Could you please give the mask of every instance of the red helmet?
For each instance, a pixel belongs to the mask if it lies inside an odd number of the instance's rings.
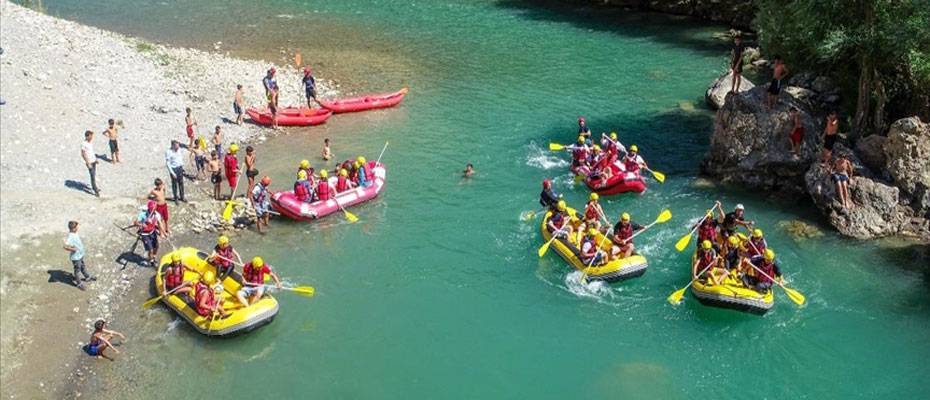
[[[269,176],[265,176],[260,180],[261,184],[265,186],[269,186],[271,183],[271,179]]]
[[[313,73],[312,72],[312,70],[308,67],[304,67],[303,71],[305,75]]]
[[[153,211],[156,207],[156,202],[153,200],[149,200],[147,204],[147,209],[149,212]]]
[[[579,117],[578,120],[579,123],[583,123],[585,122],[585,118],[583,117]]]
[[[274,75],[276,73],[276,69],[273,67],[271,67],[268,71],[269,74]]]
[[[543,188],[546,189],[550,188],[551,187],[551,183],[549,179],[544,179],[542,183]]]

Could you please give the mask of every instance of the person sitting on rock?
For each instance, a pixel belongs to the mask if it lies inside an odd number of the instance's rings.
[[[840,201],[844,209],[849,209],[852,205],[850,200],[848,188],[850,179],[853,173],[853,168],[852,164],[846,156],[841,155],[836,158],[833,165],[831,177],[836,186],[836,191]]]

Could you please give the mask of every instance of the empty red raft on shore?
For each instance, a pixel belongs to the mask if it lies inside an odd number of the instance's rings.
[[[351,98],[332,100],[319,100],[319,103],[325,108],[331,110],[335,113],[346,113],[393,107],[400,103],[404,98],[408,91],[406,87],[396,92],[383,94],[375,94]]]
[[[599,178],[593,179],[589,176],[583,180],[591,190],[601,195],[613,195],[628,192],[643,193],[646,189],[645,181],[639,172],[627,172],[615,163],[610,165],[612,176],[606,180]]]
[[[294,107],[278,108],[277,121],[279,126],[309,126],[322,124],[333,114],[332,110],[320,108]],[[245,111],[255,123],[262,125],[272,125],[272,117],[270,112],[267,108],[261,109],[250,108]]]
[[[367,169],[372,172],[374,179],[368,187],[357,187],[337,194],[330,200],[308,203],[298,200],[292,191],[284,191],[273,193],[271,200],[272,207],[283,216],[300,221],[310,221],[340,211],[340,207],[345,208],[368,201],[377,197],[383,189],[385,184],[386,170],[384,165],[371,160],[367,165]],[[336,185],[337,177],[330,177],[329,182],[332,188]]]

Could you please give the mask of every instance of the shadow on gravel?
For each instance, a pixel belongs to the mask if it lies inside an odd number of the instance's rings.
[[[84,192],[91,195],[94,195],[94,193],[88,184],[72,180],[65,180],[64,185],[68,188]]]
[[[51,283],[62,283],[72,287],[77,287],[74,283],[74,278],[72,274],[68,272],[61,270],[46,270],[49,275],[48,282]]]

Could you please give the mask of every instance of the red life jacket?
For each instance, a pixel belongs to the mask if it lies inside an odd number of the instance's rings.
[[[296,181],[294,185],[294,192],[297,199],[301,201],[306,201],[310,199],[310,193],[307,187],[306,181]]]
[[[140,229],[142,234],[146,234],[147,235],[153,233],[157,228],[158,217],[156,217],[161,215],[156,213],[158,212],[154,210],[147,213],[147,214]]]
[[[586,206],[584,216],[585,214],[585,220],[598,220],[600,216],[598,210],[593,206],[593,202],[589,201]]]
[[[171,290],[181,285],[183,281],[184,269],[181,265],[176,266],[174,265],[169,265],[165,272],[165,290]]]
[[[629,223],[624,226],[623,224],[620,224],[619,230],[616,233],[621,239],[626,240],[630,238],[633,234],[633,228],[632,223]]]
[[[699,260],[698,265],[697,272],[700,272],[710,265],[716,260],[717,256],[715,251],[711,250],[706,251],[702,250],[698,257]]]
[[[346,177],[340,175],[337,180],[336,188],[336,192],[339,193],[345,191],[349,189],[349,183]]]
[[[218,255],[220,257],[215,257],[213,263],[214,265],[221,266],[228,269],[231,265],[231,261],[229,261],[233,259],[233,249],[231,245],[227,245],[227,248],[222,248],[218,245],[214,246],[214,250]]]
[[[317,192],[318,200],[323,201],[331,199],[331,192],[332,192],[331,188],[326,180],[321,180],[317,188]]]
[[[628,156],[624,158],[623,162],[625,167],[627,171],[631,172],[635,172],[639,170],[640,167],[638,162],[637,162],[635,157],[632,158]]]
[[[602,171],[610,167],[611,157],[608,155],[604,155],[606,156],[603,156],[598,160],[596,168]]]
[[[202,282],[198,282],[196,286],[196,292],[195,299],[197,307],[197,312],[202,316],[207,316],[211,315],[214,306],[215,308],[216,302],[212,288],[206,285]],[[205,298],[207,299],[206,303],[207,303],[206,307],[201,307],[201,301]]]
[[[238,161],[236,157],[231,154],[227,154],[224,159],[224,163],[225,175],[229,177],[235,176],[235,174],[238,170]]]
[[[564,215],[558,212],[554,214],[551,216],[550,221],[556,228],[556,229],[560,230],[563,228],[565,221]]]
[[[586,235],[582,240],[581,243],[582,257],[587,258],[594,257],[597,253],[597,244],[595,238],[590,237]],[[587,251],[584,250],[586,244],[590,244]]]
[[[243,271],[243,279],[247,282],[260,285],[265,283],[264,274],[267,269],[266,265],[260,268],[256,267],[255,268],[251,262],[244,266]]]
[[[698,230],[698,242],[701,243],[705,240],[709,240],[713,243],[717,243],[717,232],[712,224],[704,224],[702,223]]]
[[[775,271],[775,267],[774,260],[770,262],[764,260],[756,266],[768,276],[761,274],[756,274],[757,280],[761,283],[770,283],[773,281],[769,277],[774,277]]]
[[[572,153],[573,160],[577,161],[580,163],[586,161],[588,156],[588,152],[586,147],[577,144]]]
[[[765,241],[761,239],[754,239],[754,238],[749,241],[756,247],[750,246],[749,248],[750,252],[754,255],[764,255],[766,248]]]

